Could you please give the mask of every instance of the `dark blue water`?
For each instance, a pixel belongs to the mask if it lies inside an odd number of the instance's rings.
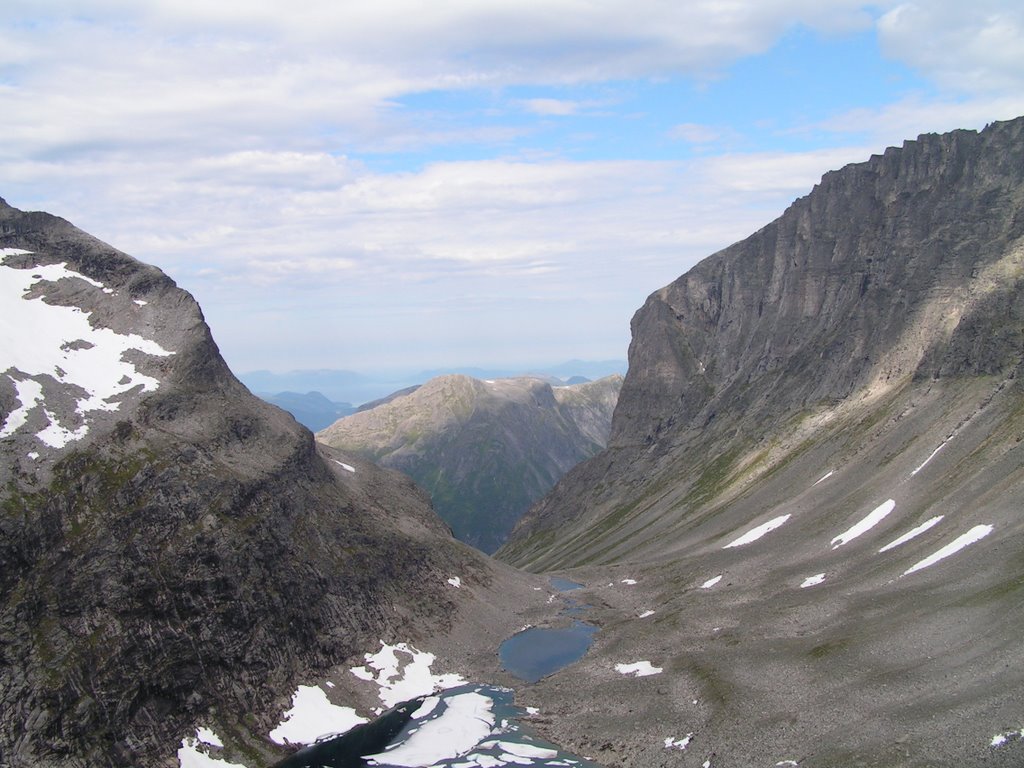
[[[518,633],[504,641],[499,648],[499,657],[504,668],[517,677],[529,683],[535,682],[579,660],[589,648],[598,627],[575,619],[571,626],[563,628],[531,628]]]

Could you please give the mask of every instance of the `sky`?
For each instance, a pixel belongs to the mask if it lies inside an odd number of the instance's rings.
[[[850,0],[433,0],[306,0],[0,0],[0,196],[17,208],[52,212],[138,259],[158,266],[198,299],[224,356],[235,371],[312,369],[407,370],[470,366],[535,368],[572,359],[626,359],[630,317],[651,293],[686,272],[697,261],[767,225],[826,173],[924,133],[974,127],[1024,114],[1024,4],[991,0],[863,3]]]

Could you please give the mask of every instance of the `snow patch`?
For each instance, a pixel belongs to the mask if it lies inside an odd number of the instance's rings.
[[[183,739],[177,753],[179,768],[247,768],[244,764],[228,762],[212,756],[205,747],[210,746],[219,748],[223,746],[221,740],[212,730],[205,728],[198,728],[195,738],[187,737]]]
[[[993,529],[993,525],[977,525],[970,530],[928,557],[920,561],[907,570],[902,574],[905,576],[928,567],[958,552],[964,548],[978,541],[988,535]]]
[[[456,588],[461,588],[461,581],[460,577],[456,576],[447,579],[447,583],[452,586]]]
[[[471,692],[450,697],[446,710],[438,717],[426,723],[405,741],[390,751],[366,756],[370,763],[411,767],[430,766],[442,760],[454,759],[468,753],[490,734],[495,722],[490,698],[479,693]]]
[[[631,585],[635,585],[638,583],[635,579],[629,578],[628,578],[620,580],[622,584]]]
[[[636,677],[640,677],[653,675],[661,673],[663,669],[659,667],[655,667],[648,661],[642,660],[631,664],[621,663],[615,665],[615,670],[624,675],[632,675]]]
[[[939,452],[948,442],[948,440],[942,443],[915,469],[909,474],[912,477],[919,473]]]
[[[720,582],[724,575],[719,575],[704,582],[701,586],[702,589],[709,589],[713,587]]]
[[[354,467],[350,465],[335,459],[333,461],[346,471],[353,473],[356,471]]]
[[[864,518],[846,531],[831,540],[832,549],[837,549],[862,535],[879,523],[894,510],[896,504],[893,499],[888,499],[876,508]]]
[[[816,575],[808,577],[801,583],[800,588],[807,588],[821,584],[825,579],[826,575],[824,572]]]
[[[41,407],[50,425],[38,434],[40,440],[52,447],[61,447],[88,434],[88,425],[83,423],[73,430],[61,426],[45,402],[43,389],[47,379],[55,379],[66,390],[75,391],[76,411],[82,416],[95,411],[116,411],[121,404],[112,400],[140,387],[143,392],[157,390],[159,381],[138,371],[133,364],[122,359],[129,350],[162,357],[174,354],[155,342],[135,334],[120,334],[108,328],[94,327],[89,322],[90,314],[79,308],[47,304],[41,297],[26,299],[24,294],[40,282],[75,279],[110,292],[103,284],[67,268],[66,262],[21,269],[0,265],[0,334],[5,340],[5,361],[9,377],[18,392],[19,405],[0,426],[0,436],[8,436],[25,424],[32,410]],[[27,382],[40,377],[47,377],[41,381]],[[3,249],[6,255],[15,249]]]
[[[280,724],[270,732],[269,736],[276,744],[310,744],[322,737],[343,734],[356,725],[366,722],[366,719],[357,715],[354,709],[331,704],[325,692],[317,686],[304,686],[300,685],[292,697],[292,707],[284,713],[284,717]]]
[[[224,746],[223,742],[217,734],[211,729],[204,727],[199,727],[196,732],[196,737],[199,742],[209,745],[221,748]]]
[[[642,619],[654,615],[655,611],[653,610],[648,609],[638,615],[638,618]]]
[[[831,470],[828,472],[813,484],[812,488],[813,487],[819,484],[829,478],[834,474],[834,470]]]
[[[376,653],[363,656],[368,665],[376,674],[363,667],[352,668],[352,673],[361,679],[374,682],[379,686],[379,697],[385,707],[390,708],[406,700],[465,684],[465,680],[457,674],[432,674],[430,669],[436,658],[434,654],[422,652],[407,644],[389,645],[381,641],[382,648]]]
[[[20,405],[9,414],[3,426],[0,430],[0,438],[6,437],[13,434],[26,423],[30,412],[43,398],[42,386],[37,382],[31,379],[20,381],[9,377],[14,384]]]
[[[791,516],[789,513],[775,518],[751,530],[724,546],[723,548],[730,548],[742,546],[758,540],[768,533],[778,528],[786,522]]]
[[[671,737],[665,738],[664,743],[665,749],[674,749],[685,750],[692,739],[693,734],[689,733],[681,739],[674,739]]]
[[[133,301],[136,305],[141,306],[145,306],[149,303],[145,300],[139,299],[134,299]]]
[[[1018,731],[1012,730],[1003,732],[992,737],[990,744],[991,747],[996,748],[1004,746],[1007,743],[1012,740],[1024,739],[1024,727]]]
[[[904,534],[878,550],[879,553],[883,553],[901,545],[930,529],[942,520],[944,516],[940,515],[932,518]]]

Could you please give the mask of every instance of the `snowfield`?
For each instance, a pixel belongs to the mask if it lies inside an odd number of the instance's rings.
[[[0,437],[10,436],[25,426],[37,414],[42,415],[47,425],[35,433],[39,440],[50,447],[60,448],[85,436],[88,431],[88,414],[98,411],[117,411],[120,405],[116,398],[133,391],[154,391],[160,384],[159,380],[138,371],[134,364],[123,359],[130,350],[161,357],[175,354],[153,341],[135,334],[120,334],[108,328],[92,327],[90,314],[77,307],[48,304],[42,297],[26,298],[25,294],[43,282],[76,281],[86,290],[94,287],[111,294],[103,284],[71,270],[62,263],[21,269],[0,265],[0,334],[4,339],[4,359],[0,364],[16,391],[19,405],[0,426]],[[75,402],[76,417],[63,424],[46,398],[59,395],[65,398],[69,393]]]

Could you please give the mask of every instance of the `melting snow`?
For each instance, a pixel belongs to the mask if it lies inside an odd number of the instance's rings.
[[[349,472],[355,473],[355,468],[350,465],[335,459],[334,462],[340,466],[345,470]]]
[[[930,529],[943,519],[943,515],[939,515],[932,518],[911,530],[879,549],[879,553],[883,553],[901,545]]]
[[[768,533],[783,525],[790,517],[789,513],[775,518],[749,531],[738,538],[727,544],[722,548],[729,548],[741,546],[751,543],[761,538]]]
[[[50,425],[37,436],[51,447],[60,447],[85,435],[89,429],[85,423],[73,430],[62,427],[50,410],[46,409],[43,388],[47,381],[28,383],[34,377],[51,377],[66,387],[79,388],[85,393],[76,395],[78,413],[83,416],[91,411],[116,411],[120,404],[111,400],[139,387],[144,391],[154,391],[161,382],[137,371],[133,364],[122,358],[131,349],[155,356],[167,356],[173,354],[155,342],[135,334],[120,334],[108,328],[94,328],[89,321],[90,314],[78,308],[47,304],[41,297],[25,300],[24,294],[42,280],[77,279],[108,291],[103,284],[69,269],[65,263],[21,269],[0,265],[0,332],[4,338],[7,370],[15,369],[19,373],[7,374],[18,392],[19,406],[9,415],[0,429],[0,437],[8,436],[25,424],[32,410],[41,406]],[[18,249],[3,249],[5,255]]]
[[[652,615],[654,615],[655,611],[648,609],[650,610],[645,610],[643,613],[639,614],[638,618],[643,619],[641,618],[646,618]]]
[[[709,589],[716,585],[723,577],[723,575],[719,575],[704,582],[701,586],[702,589]]]
[[[441,760],[456,758],[469,752],[490,734],[495,722],[490,698],[479,693],[471,692],[449,698],[447,709],[438,717],[426,723],[408,739],[393,750],[366,757],[372,763],[385,763],[390,765],[415,767],[432,765]],[[418,710],[414,717],[425,717]]]
[[[669,737],[664,740],[664,747],[668,749],[676,748],[674,749],[685,750],[692,739],[693,734],[690,733],[681,739],[674,739]]]
[[[200,744],[218,747],[222,747],[223,743],[213,731],[207,728],[199,728],[196,732],[196,738],[185,737],[182,741],[177,753],[180,768],[246,768],[244,764],[232,763],[211,756]]]
[[[916,564],[904,572],[904,576],[930,566],[958,552],[969,545],[978,541],[988,535],[993,529],[993,525],[978,525],[960,536],[952,542]]]
[[[460,577],[456,577],[452,577],[447,579],[447,583],[456,588],[461,588],[461,581]]]
[[[43,398],[42,386],[34,380],[19,381],[12,378],[20,405],[9,414],[0,432],[0,438],[9,436],[22,427],[27,421],[29,413]]]
[[[808,577],[800,584],[801,588],[806,588],[821,584],[825,579],[826,575],[824,572],[816,575]]]
[[[895,502],[892,498],[877,507],[864,518],[849,529],[831,540],[832,549],[836,549],[857,538],[875,526],[891,513],[895,507]]]
[[[995,735],[990,742],[990,746],[995,748],[1005,745],[1008,741],[1016,739],[1024,739],[1024,727],[1018,731],[1012,730]]]
[[[834,470],[831,470],[828,472],[818,480],[814,483],[812,487],[817,485],[824,481],[830,477],[834,474]]]
[[[199,727],[197,730],[197,739],[202,743],[222,748],[224,745],[221,739],[215,732],[208,728],[204,727]]]
[[[366,654],[364,658],[370,668],[377,671],[376,676],[364,667],[352,668],[352,673],[361,679],[376,682],[380,688],[379,697],[386,707],[390,708],[406,700],[432,693],[436,690],[467,684],[465,680],[457,674],[433,675],[429,669],[436,658],[433,654],[419,651],[405,642],[392,646],[382,642],[382,649],[375,654]],[[409,659],[403,664],[398,654],[406,655]]]
[[[628,578],[620,580],[622,581],[620,582],[627,585],[636,585],[638,582],[634,579]]]
[[[630,664],[620,663],[615,665],[615,670],[624,675],[632,675],[636,677],[640,677],[653,675],[661,673],[663,669],[659,667],[655,667],[648,661],[643,660]]]
[[[278,744],[311,744],[321,737],[331,735],[340,735],[366,720],[356,714],[354,709],[331,704],[323,690],[316,686],[300,686],[292,696],[292,707],[284,713],[284,719],[269,735],[272,741]]]
[[[912,477],[919,473],[937,454],[946,444],[949,441],[944,441],[929,455],[927,459],[915,469],[911,472],[910,476]]]

